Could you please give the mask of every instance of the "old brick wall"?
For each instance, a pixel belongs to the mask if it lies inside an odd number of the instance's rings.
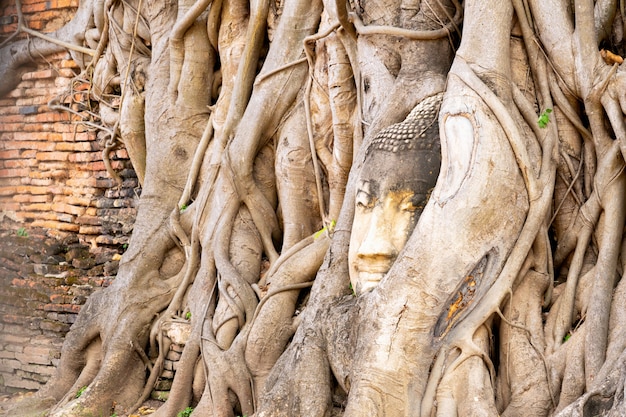
[[[67,52],[40,59],[37,69],[24,75],[20,84],[11,92],[0,99],[0,248],[0,394],[36,389],[49,378],[58,360],[62,341],[81,306],[93,291],[108,284],[115,276],[120,255],[126,247],[136,212],[135,205],[140,192],[137,180],[124,148],[111,153],[112,164],[124,182],[120,187],[109,177],[102,160],[103,143],[94,129],[78,122],[81,118],[48,108],[49,101],[67,91],[70,85],[75,89],[73,109],[83,112],[91,108],[87,92],[90,85],[72,80],[80,70]],[[23,10],[30,28],[46,32],[56,29],[67,21],[77,5],[78,0],[23,0]],[[4,36],[14,30],[16,21],[14,3],[7,1],[0,3],[0,35]]]

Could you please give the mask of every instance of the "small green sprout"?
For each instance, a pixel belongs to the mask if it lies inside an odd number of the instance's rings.
[[[550,108],[546,108],[542,113],[538,119],[537,122],[540,128],[546,128],[550,120],[549,115],[552,111],[552,109]]]
[[[177,417],[190,417],[192,412],[193,412],[193,407],[187,407],[182,411],[177,414]]]
[[[84,386],[79,389],[78,390],[75,396],[75,398],[77,398],[81,397],[81,396],[87,388],[87,386]]]
[[[335,220],[331,220],[330,224],[326,227],[326,226],[321,229],[314,234],[314,237],[315,241],[317,239],[325,233],[328,229],[329,233],[333,231],[336,224],[336,222]]]
[[[22,227],[18,229],[16,233],[18,237],[28,237],[28,233],[24,227]]]
[[[349,286],[350,290],[352,291],[352,295],[355,296],[356,296],[355,290],[354,289],[352,283],[350,283]]]
[[[563,342],[567,342],[571,337],[571,333],[567,333],[563,338]]]
[[[188,311],[187,313],[186,311],[185,318],[186,320],[190,320],[192,315],[192,313]]]
[[[179,208],[181,213],[183,213],[188,207],[188,205],[186,204],[182,204]]]

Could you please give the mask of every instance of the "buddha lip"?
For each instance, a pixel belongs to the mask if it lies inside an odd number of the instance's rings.
[[[386,274],[389,270],[391,265],[388,263],[380,263],[374,264],[362,262],[364,263],[358,263],[356,268],[359,273],[372,274]]]
[[[368,281],[372,281],[377,282],[381,280],[383,280],[382,279],[386,273],[387,272],[379,272],[361,271],[363,272],[359,272],[359,277]]]

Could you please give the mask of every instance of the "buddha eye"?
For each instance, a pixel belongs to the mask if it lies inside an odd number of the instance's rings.
[[[362,209],[370,209],[374,207],[376,200],[376,198],[372,195],[363,190],[359,190],[357,193],[355,203],[356,201],[356,206]]]

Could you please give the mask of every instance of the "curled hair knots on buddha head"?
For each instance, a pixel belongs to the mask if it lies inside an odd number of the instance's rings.
[[[366,157],[371,153],[377,151],[384,151],[393,153],[424,149],[432,149],[433,142],[436,136],[438,140],[438,113],[443,97],[443,93],[438,93],[422,100],[409,114],[404,121],[391,125],[379,132],[376,136],[370,143],[366,151]]]

